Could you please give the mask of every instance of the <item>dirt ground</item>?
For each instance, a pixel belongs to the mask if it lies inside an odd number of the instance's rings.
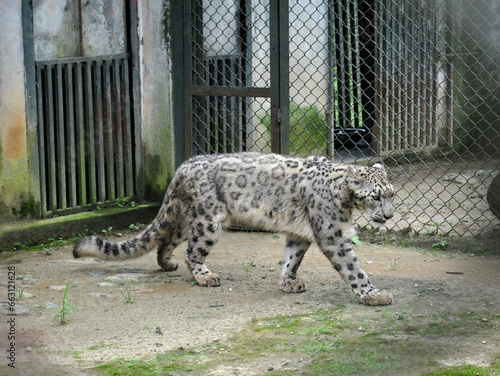
[[[225,343],[255,318],[308,313],[341,307],[350,315],[380,315],[380,309],[362,306],[314,244],[308,252],[298,273],[306,282],[307,291],[300,294],[286,294],[279,291],[277,285],[285,236],[257,233],[230,232],[225,233],[207,260],[208,266],[222,277],[222,286],[217,288],[202,288],[194,285],[184,262],[174,273],[160,272],[153,252],[139,259],[122,262],[105,262],[92,259],[73,260],[70,245],[55,247],[50,251],[18,251],[11,254],[4,254],[0,271],[0,295],[1,309],[0,342],[3,353],[0,362],[0,375],[42,375],[55,374],[94,375],[92,368],[99,362],[109,362],[118,358],[143,359],[180,348],[196,349],[207,343]],[[365,242],[355,248],[363,266],[376,286],[391,291],[396,299],[391,312],[404,312],[413,317],[424,316],[444,317],[457,312],[474,312],[486,320],[500,312],[500,261],[498,257],[425,251]],[[500,354],[500,334],[493,330],[487,339],[471,336],[463,341],[460,352],[451,352],[439,360],[444,364],[487,364],[495,354]],[[9,368],[4,351],[10,346],[8,304],[9,271],[15,271],[16,304],[15,329],[15,369]],[[53,318],[62,307],[64,288],[69,283],[67,299],[74,311],[67,314],[68,322],[63,325]],[[268,365],[257,361],[242,371],[221,372],[216,374],[266,374]],[[173,253],[179,261],[184,260],[184,245]]]

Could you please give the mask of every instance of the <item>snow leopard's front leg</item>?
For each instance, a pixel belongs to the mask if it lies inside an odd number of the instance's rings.
[[[279,286],[282,291],[287,292],[305,292],[305,284],[303,280],[295,276],[305,254],[311,243],[305,240],[299,238],[287,237],[287,242],[284,251],[284,260],[280,277]]]
[[[381,291],[374,286],[362,267],[355,253],[349,238],[345,238],[339,225],[334,223],[328,223],[322,218],[316,217],[313,226],[318,245],[322,251],[339,273],[344,281],[349,285],[364,304],[369,305],[388,305],[393,303],[393,295],[386,291]]]

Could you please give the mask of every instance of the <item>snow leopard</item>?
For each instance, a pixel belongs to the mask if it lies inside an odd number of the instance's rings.
[[[393,303],[392,293],[376,288],[364,270],[353,248],[352,238],[355,233],[352,214],[355,209],[368,213],[375,224],[380,225],[393,217],[394,209],[392,203],[395,193],[382,162],[376,162],[370,166],[346,164],[337,164],[325,157],[300,158],[269,153],[243,152],[228,154],[217,154],[196,156],[183,163],[177,170],[168,186],[158,214],[151,224],[133,238],[117,242],[98,236],[92,236],[82,239],[75,244],[73,254],[75,258],[90,257],[112,260],[137,258],[152,250],[157,250],[157,262],[163,271],[172,271],[178,269],[178,262],[172,258],[173,251],[182,242],[187,241],[187,265],[196,283],[201,286],[215,287],[221,285],[221,278],[207,267],[205,260],[218,240],[222,230],[235,222],[260,229],[284,234],[286,238],[283,263],[278,285],[282,291],[299,293],[306,290],[304,279],[297,277],[297,273],[306,252],[310,246],[314,242],[362,303],[369,305],[388,305]]]

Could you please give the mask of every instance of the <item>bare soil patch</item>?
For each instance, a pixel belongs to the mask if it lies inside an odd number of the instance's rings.
[[[463,338],[459,349],[440,355],[439,364],[488,364],[494,356],[500,354],[500,335],[497,327],[500,311],[500,258],[436,252],[373,244],[358,245],[356,250],[364,268],[376,286],[391,291],[396,303],[387,309],[361,305],[316,246],[311,246],[298,273],[306,282],[307,291],[300,294],[284,294],[277,287],[284,237],[267,234],[235,232],[224,234],[207,261],[207,265],[222,277],[222,286],[217,288],[202,288],[195,285],[185,264],[181,262],[178,271],[170,273],[161,272],[156,262],[156,253],[151,253],[142,258],[123,262],[104,262],[91,259],[73,260],[70,245],[58,247],[49,255],[42,251],[18,251],[12,254],[4,254],[3,266],[0,270],[0,301],[7,302],[8,266],[15,266],[17,295],[16,308],[23,307],[27,312],[16,317],[16,369],[10,369],[4,353],[0,361],[0,374],[19,375],[63,374],[68,375],[99,374],[93,367],[101,362],[110,362],[118,358],[131,359],[146,359],[178,349],[197,349],[212,343],[230,346],[234,334],[244,331],[252,320],[283,315],[294,315],[341,309],[343,319],[363,316],[375,323],[381,314],[404,315],[408,318],[424,317],[438,321],[454,320],[462,314],[473,313],[493,329]],[[266,374],[280,367],[293,373],[302,367],[297,358],[283,359],[278,357],[257,358],[246,366],[222,363],[215,374]],[[67,298],[74,310],[66,316],[70,321],[63,325],[53,317],[62,307],[64,288],[68,283],[69,287]],[[7,320],[10,316],[3,312],[0,328],[0,343],[2,350],[9,347]],[[440,332],[423,337],[422,341],[454,341]],[[174,254],[180,262],[184,258],[184,244]],[[411,320],[407,324],[411,333]]]

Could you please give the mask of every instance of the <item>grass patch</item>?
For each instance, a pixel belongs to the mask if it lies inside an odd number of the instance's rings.
[[[499,374],[500,368],[500,355],[497,355],[494,360],[489,367],[481,367],[473,365],[468,365],[447,367],[427,373],[421,376],[478,376],[495,375]]]
[[[234,335],[227,341],[208,343],[201,348],[171,351],[149,359],[130,360],[122,359],[99,365],[94,369],[105,375],[164,375],[188,373],[194,375],[216,374],[223,366],[226,373],[244,374],[246,370],[273,376],[302,373],[310,375],[400,375],[411,369],[413,374],[440,375],[457,375],[461,372],[483,375],[499,366],[500,358],[496,358],[491,368],[467,366],[442,369],[437,368],[441,360],[455,351],[458,355],[463,349],[462,345],[472,335],[488,339],[500,326],[500,315],[480,316],[473,313],[450,314],[445,318],[435,316],[417,317],[403,310],[403,317],[387,309],[383,310],[367,308],[362,314],[353,314],[349,309],[341,308],[336,310],[320,311],[308,314],[280,316],[265,318],[253,318],[242,332]],[[270,369],[268,364],[283,364],[284,358],[286,365]]]
[[[202,359],[202,357],[185,351],[178,350],[165,354],[159,354],[153,359],[126,360],[122,358],[117,359],[110,363],[98,365],[95,369],[103,374],[111,376],[139,376],[162,375],[170,375],[170,372],[193,372],[195,369],[201,372],[202,368],[198,362]]]

